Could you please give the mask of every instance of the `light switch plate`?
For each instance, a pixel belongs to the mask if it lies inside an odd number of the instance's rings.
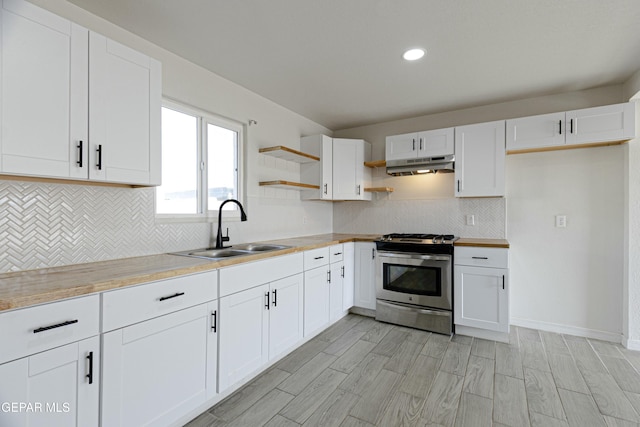
[[[567,223],[567,219],[566,215],[556,215],[555,218],[555,226],[561,228],[565,228]]]

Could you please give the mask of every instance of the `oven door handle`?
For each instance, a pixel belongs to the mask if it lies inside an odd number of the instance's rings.
[[[412,253],[403,253],[382,251],[378,251],[379,257],[390,258],[417,259],[439,261],[451,261],[451,256],[433,255]]]

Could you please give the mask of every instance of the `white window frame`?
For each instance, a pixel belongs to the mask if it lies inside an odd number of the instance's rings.
[[[207,123],[237,132],[238,137],[237,186],[238,199],[245,207],[245,152],[246,148],[245,135],[245,125],[239,122],[213,114],[171,99],[163,98],[161,106],[196,117],[198,129],[197,136],[197,162],[195,166],[197,170],[197,214],[165,214],[157,213],[156,202],[157,192],[154,192],[154,211],[156,219],[162,222],[214,222],[218,220],[219,210],[208,210],[208,168],[207,161],[208,157],[207,130]],[[240,210],[224,211],[224,221],[240,221]]]

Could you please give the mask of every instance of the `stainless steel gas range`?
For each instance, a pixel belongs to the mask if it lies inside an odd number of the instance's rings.
[[[402,325],[449,335],[453,333],[453,294],[453,242],[458,238],[452,235],[418,234],[387,234],[376,241],[377,252],[376,271],[376,320]]]

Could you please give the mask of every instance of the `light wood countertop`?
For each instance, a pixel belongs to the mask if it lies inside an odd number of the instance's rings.
[[[223,267],[317,248],[341,243],[359,241],[372,241],[380,235],[335,234],[324,234],[260,242],[291,246],[290,248],[217,261],[198,258],[165,254],[122,259],[9,273],[0,274],[0,311],[13,309],[75,297],[168,278],[211,270]]]
[[[485,247],[506,248],[510,248],[509,242],[505,239],[495,239],[473,238],[461,238],[454,242],[454,246],[464,246]]]

